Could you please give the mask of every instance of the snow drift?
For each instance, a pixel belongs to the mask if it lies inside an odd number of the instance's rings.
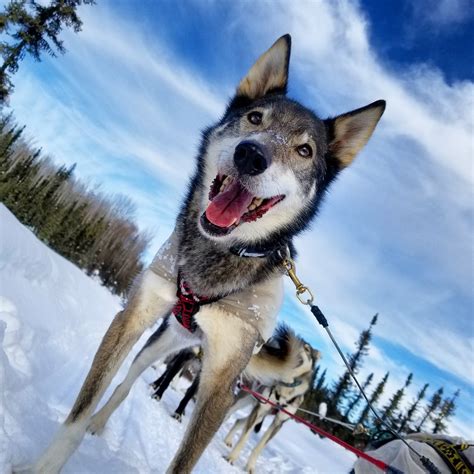
[[[89,367],[100,340],[114,315],[121,306],[121,301],[76,267],[43,244],[4,207],[0,204],[0,473],[10,473],[13,465],[28,463],[35,459],[46,446],[61,422],[65,419]],[[178,391],[169,389],[161,403],[151,400],[148,385],[157,375],[155,369],[148,369],[138,381],[127,399],[110,419],[103,436],[99,438],[88,435],[64,469],[64,473],[163,473],[183,437],[188,417],[180,424],[170,417],[181,397],[182,383],[178,384]],[[289,421],[260,457],[257,466],[258,473],[347,473],[356,457],[326,440],[320,439],[303,426]],[[236,466],[230,466],[222,457],[229,452],[222,441],[233,421],[232,417],[215,437],[195,469],[196,473],[225,473],[240,472],[257,438],[255,434]],[[112,387],[123,378],[135,352],[142,346],[142,338],[114,381]]]

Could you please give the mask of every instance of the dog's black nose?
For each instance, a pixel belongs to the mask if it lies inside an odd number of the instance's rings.
[[[237,145],[234,155],[234,162],[237,169],[241,175],[257,175],[262,173],[269,167],[271,160],[264,146],[253,141],[248,140],[242,142]]]

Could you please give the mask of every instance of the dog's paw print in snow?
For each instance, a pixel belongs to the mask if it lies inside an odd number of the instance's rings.
[[[19,342],[19,332],[21,324],[17,317],[18,312],[16,307],[12,301],[7,298],[0,296],[0,321],[3,321],[5,324],[5,330],[3,342],[3,347],[9,346],[15,344]]]
[[[15,370],[11,367],[10,360],[4,349],[5,345],[5,337],[7,326],[6,322],[0,319],[0,378],[3,382],[0,388],[0,405],[3,404],[4,390],[12,387],[19,386],[20,382]],[[0,415],[2,414],[0,409]]]
[[[1,345],[5,355],[8,358],[9,364],[13,369],[20,372],[24,375],[31,375],[31,370],[30,364],[23,349],[31,347],[31,334],[24,330],[23,326],[18,316],[18,310],[14,303],[6,297],[0,296],[0,324],[2,324]]]

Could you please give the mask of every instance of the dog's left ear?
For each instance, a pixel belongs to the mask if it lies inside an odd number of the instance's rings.
[[[345,168],[351,164],[356,154],[360,151],[370,138],[379,120],[384,112],[386,104],[385,100],[379,100],[366,106],[341,115],[335,118],[326,120],[325,122],[329,133],[329,155],[338,161],[341,168]]]
[[[322,355],[320,351],[316,349],[313,348],[313,359],[315,362],[316,364],[322,357]]]
[[[253,100],[261,98],[270,93],[286,93],[291,45],[291,36],[287,34],[278,39],[257,61],[252,67],[245,77],[241,81],[236,92],[236,97],[245,98]]]

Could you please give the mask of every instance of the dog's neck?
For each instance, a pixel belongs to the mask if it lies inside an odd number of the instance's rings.
[[[199,215],[197,206],[189,205],[182,214],[182,219],[178,219],[179,224],[177,228],[179,241],[179,258],[178,262],[181,272],[195,294],[213,297],[223,296],[248,287],[283,271],[280,266],[281,259],[276,252],[271,251],[271,244],[250,248],[248,250],[264,251],[266,255],[262,257],[251,258],[237,255],[232,248],[211,240],[203,235],[197,226]],[[281,248],[282,244],[274,244],[274,248]]]

